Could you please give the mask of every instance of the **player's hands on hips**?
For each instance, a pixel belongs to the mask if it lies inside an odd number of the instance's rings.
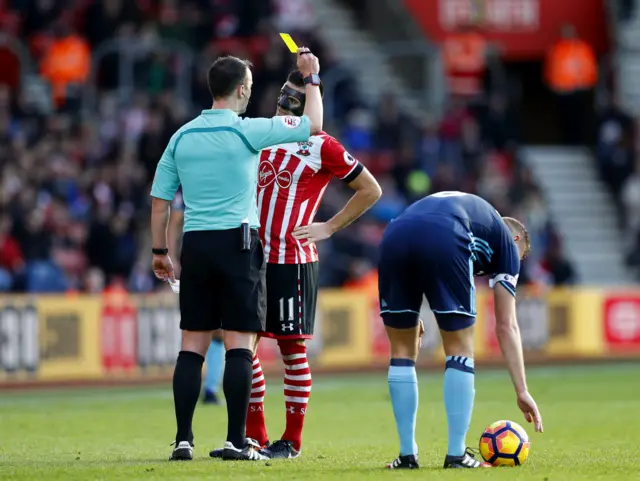
[[[159,256],[154,254],[152,264],[152,268],[154,273],[157,278],[166,282],[170,280],[175,282],[175,277],[174,268],[171,260],[168,255]]]
[[[305,247],[313,243],[329,238],[334,232],[330,225],[327,223],[319,222],[321,223],[313,223],[309,225],[296,227],[293,231],[293,237],[297,240],[305,241],[302,245]]]
[[[297,68],[303,75],[305,77],[311,74],[318,74],[320,71],[319,61],[317,57],[311,53],[309,49],[305,47],[298,48],[297,57]]]
[[[541,416],[535,401],[529,393],[526,391],[517,395],[517,402],[518,406],[523,413],[525,418],[529,423],[534,422],[535,432],[543,432],[543,425]]]
[[[422,319],[420,317],[419,322],[419,346],[421,349],[422,345],[422,340],[423,336],[425,333],[425,329],[424,324]]]

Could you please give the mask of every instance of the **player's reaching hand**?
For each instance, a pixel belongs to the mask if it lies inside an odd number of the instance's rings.
[[[175,277],[174,268],[171,260],[168,255],[153,255],[152,267],[153,271],[157,278],[167,282],[168,280],[175,281]]]
[[[543,425],[541,416],[535,401],[529,393],[526,391],[517,395],[517,402],[518,406],[523,413],[525,418],[529,423],[534,422],[535,432],[543,432]]]
[[[298,240],[304,240],[303,247],[305,247],[313,243],[330,238],[334,232],[332,228],[328,223],[321,222],[319,223],[313,223],[309,225],[296,227],[293,231],[293,237]]]

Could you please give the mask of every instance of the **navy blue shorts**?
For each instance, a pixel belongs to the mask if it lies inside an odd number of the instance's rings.
[[[397,328],[408,328],[417,326],[423,297],[425,295],[441,329],[447,331],[455,331],[474,325],[476,313],[476,297],[473,274],[473,254],[470,248],[470,233],[456,218],[439,214],[434,214],[418,219],[403,219],[390,223],[381,242],[378,270],[381,315],[386,326]]]

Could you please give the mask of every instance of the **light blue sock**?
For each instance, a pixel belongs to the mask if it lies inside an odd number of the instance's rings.
[[[390,394],[400,442],[400,455],[404,455],[417,454],[418,447],[415,441],[415,432],[418,404],[418,389],[415,362],[407,359],[391,359],[388,374],[388,382]]]
[[[224,370],[225,350],[223,340],[212,340],[206,355],[205,391],[209,393],[217,393],[222,377]]]
[[[466,435],[469,428],[472,414],[475,394],[474,383],[474,360],[463,356],[447,356],[444,380],[444,400],[448,424],[448,449],[447,454],[453,456],[462,456],[466,449]]]

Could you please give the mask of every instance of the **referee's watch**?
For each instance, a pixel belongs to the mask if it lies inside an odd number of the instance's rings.
[[[316,73],[312,73],[303,79],[304,85],[306,85],[310,84],[316,86],[320,86],[321,83],[319,75]]]
[[[168,255],[168,248],[152,248],[152,251],[153,255],[164,256]]]

